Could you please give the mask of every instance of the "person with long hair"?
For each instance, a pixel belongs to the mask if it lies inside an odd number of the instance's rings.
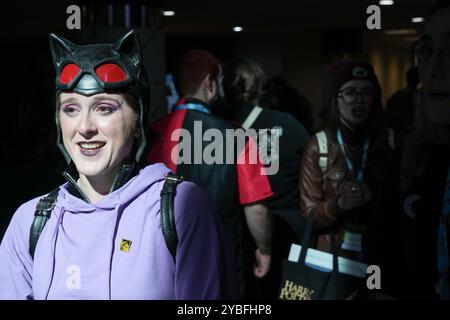
[[[315,225],[318,236],[317,249],[330,252],[331,237],[335,237],[339,255],[355,260],[367,263],[383,265],[382,256],[378,249],[382,247],[384,227],[388,223],[383,216],[388,212],[385,208],[389,205],[389,198],[386,194],[389,188],[388,178],[394,154],[390,145],[388,131],[383,124],[382,115],[381,89],[372,66],[364,62],[349,60],[341,60],[329,66],[327,70],[327,89],[326,102],[329,109],[328,118],[325,129],[311,138],[306,148],[300,171],[300,201],[301,213],[307,218],[312,212],[316,212]]]

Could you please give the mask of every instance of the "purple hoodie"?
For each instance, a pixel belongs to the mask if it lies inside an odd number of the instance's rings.
[[[225,299],[234,298],[235,286],[230,253],[220,220],[203,191],[193,183],[183,182],[178,186],[174,205],[176,226],[179,241],[175,264],[167,248],[161,229],[160,208],[160,194],[168,168],[161,164],[155,164],[147,167],[124,185],[95,204],[89,204],[69,193],[66,183],[61,187],[56,205],[38,241],[35,253],[34,262],[29,253],[29,236],[36,205],[40,197],[23,204],[14,215],[0,247],[0,299]],[[124,240],[132,241],[128,251],[121,246]]]

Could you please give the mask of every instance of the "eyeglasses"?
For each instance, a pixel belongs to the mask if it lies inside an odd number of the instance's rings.
[[[338,97],[342,98],[343,100],[346,104],[350,104],[354,102],[358,99],[358,96],[361,96],[361,99],[366,102],[369,102],[373,100],[375,95],[374,89],[369,87],[363,88],[359,90],[355,87],[348,87],[344,89],[339,91],[338,92]]]
[[[429,62],[429,60],[436,50],[442,50],[443,56],[447,61],[450,61],[450,39],[444,40],[437,48],[432,40],[421,39],[413,42],[410,48],[410,55],[411,65],[416,67],[420,64],[425,64]]]
[[[71,89],[74,84],[85,74],[91,74],[104,89],[112,89],[121,87],[126,85],[132,81],[122,67],[117,62],[104,62],[93,68],[93,70],[83,70],[76,64],[69,61],[63,66],[57,79],[56,85],[60,89],[66,90]]]

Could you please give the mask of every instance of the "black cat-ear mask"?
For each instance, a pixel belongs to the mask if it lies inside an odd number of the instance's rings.
[[[123,36],[114,44],[101,44],[77,45],[68,40],[54,34],[50,34],[50,47],[53,61],[56,71],[56,86],[58,90],[71,91],[88,96],[94,94],[104,92],[109,89],[133,88],[139,85],[139,81],[142,74],[142,50],[139,39],[137,34],[132,30]]]
[[[115,44],[100,44],[78,45],[54,34],[50,34],[50,47],[53,61],[56,71],[56,84],[57,92],[68,91],[88,96],[105,92],[109,89],[123,91],[130,93],[135,97],[139,105],[140,130],[137,150],[134,155],[135,162],[139,162],[144,153],[147,142],[146,134],[147,130],[147,111],[150,105],[150,90],[142,58],[142,50],[138,36],[134,31],[130,31],[119,39]],[[60,128],[57,123],[57,146],[62,152],[67,163],[71,162],[70,156],[66,150],[62,141]]]

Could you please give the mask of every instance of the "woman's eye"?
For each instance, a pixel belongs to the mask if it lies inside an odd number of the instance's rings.
[[[113,112],[114,110],[114,108],[110,106],[106,105],[101,105],[97,107],[97,112],[104,114],[109,114]]]
[[[73,107],[69,106],[65,106],[67,107],[63,107],[62,111],[67,115],[74,115],[77,111],[77,109]]]
[[[344,95],[351,97],[355,96],[356,92],[352,90],[348,90],[350,91],[346,91],[345,90]]]

